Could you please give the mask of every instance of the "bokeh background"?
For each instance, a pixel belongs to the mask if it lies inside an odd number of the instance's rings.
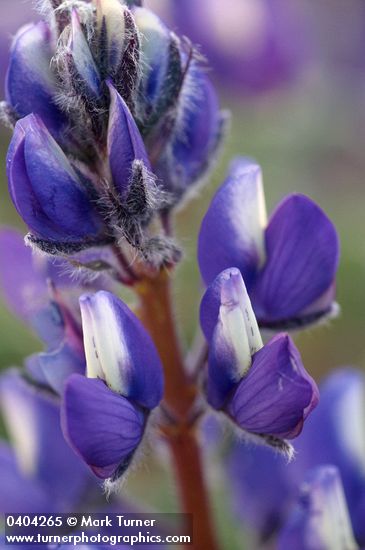
[[[262,166],[268,211],[288,192],[306,193],[319,203],[336,224],[341,240],[341,261],[338,278],[338,300],[341,306],[341,316],[327,325],[301,334],[296,338],[307,369],[318,381],[334,367],[345,365],[365,366],[365,4],[362,0],[248,0],[150,0],[147,4],[153,5],[176,30],[191,36],[202,44],[201,49],[210,59],[210,73],[218,88],[222,106],[232,111],[231,129],[215,172],[208,183],[177,217],[177,231],[185,252],[185,261],[179,268],[175,291],[182,339],[186,347],[195,335],[201,286],[196,261],[196,239],[200,221],[214,191],[223,180],[230,159],[238,154],[256,158]],[[15,319],[1,301],[0,306],[0,369],[21,364],[25,356],[40,348],[40,344],[24,325]],[[8,52],[12,35],[21,24],[33,17],[31,2],[20,0],[0,0],[0,86],[3,91]],[[8,197],[5,170],[5,157],[10,135],[6,129],[0,133],[0,223],[24,229]],[[165,474],[155,463],[139,476],[134,476],[126,489],[152,503],[173,502],[172,482],[163,485],[169,489],[144,493],[146,477],[153,471],[156,488]],[[239,548],[234,541],[237,535],[226,516],[221,522],[227,534],[227,548]],[[225,498],[223,488],[218,488],[217,501]]]

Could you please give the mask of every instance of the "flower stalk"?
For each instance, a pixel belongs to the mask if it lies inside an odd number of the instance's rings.
[[[211,515],[208,492],[204,475],[202,459],[196,433],[196,420],[199,416],[195,410],[195,405],[198,389],[186,372],[182,357],[174,320],[174,316],[171,298],[171,286],[169,272],[165,270],[160,272],[156,278],[146,278],[135,287],[140,299],[140,316],[143,323],[151,335],[159,352],[164,367],[165,383],[165,391],[164,402],[169,411],[169,421],[160,427],[170,451],[181,500],[182,510],[186,513],[193,515],[193,526],[194,544],[195,548],[214,550],[218,548]]]

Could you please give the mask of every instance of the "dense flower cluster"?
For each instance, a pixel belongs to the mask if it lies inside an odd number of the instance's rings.
[[[205,339],[196,370],[179,369],[179,352],[169,306],[168,279],[182,255],[172,233],[173,211],[184,203],[190,190],[203,180],[216,159],[226,120],[198,53],[187,39],[176,36],[154,13],[136,3],[117,0],[47,0],[40,3],[43,21],[23,27],[14,38],[7,78],[6,100],[2,105],[3,116],[14,130],[7,157],[8,188],[15,207],[29,229],[25,247],[19,234],[7,229],[0,234],[1,284],[6,301],[38,334],[46,348],[25,361],[24,369],[3,374],[0,386],[10,436],[28,414],[34,421],[23,442],[21,434],[14,434],[14,450],[6,443],[1,448],[2,472],[8,472],[9,485],[26,487],[27,499],[22,501],[17,490],[10,496],[13,510],[74,509],[86,494],[98,493],[94,475],[113,488],[140,454],[146,439],[170,440],[171,446],[194,440],[198,420],[217,410],[222,424],[227,420],[239,441],[248,439],[259,445],[257,453],[278,451],[291,459],[294,450],[289,440],[296,438],[319,401],[318,386],[305,369],[298,349],[288,332],[279,332],[266,341],[262,330],[277,331],[300,329],[336,315],[335,280],[339,256],[338,236],[332,222],[313,200],[297,193],[284,198],[267,221],[260,166],[246,157],[233,162],[227,178],[214,197],[201,225],[198,241],[198,262],[206,289],[200,307],[200,323]],[[330,468],[310,474],[306,485],[309,498],[282,535],[282,547],[290,547],[304,524],[318,503],[326,509],[328,500],[341,491],[336,471]],[[120,284],[132,287],[140,305],[119,299]],[[51,432],[52,442],[43,450],[44,440]],[[340,514],[347,515],[343,496]],[[41,448],[34,453],[33,438]]]

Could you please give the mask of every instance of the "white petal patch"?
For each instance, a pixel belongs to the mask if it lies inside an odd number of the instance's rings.
[[[122,56],[125,36],[125,13],[126,7],[121,4],[119,0],[96,0],[97,12],[97,22],[99,30],[101,29],[104,18],[105,20],[107,35],[108,47],[120,52]]]
[[[265,40],[267,40],[267,26],[269,17],[267,3],[263,0],[225,0],[224,6],[220,0],[199,0],[198,4],[201,4],[200,11],[198,16],[206,18],[206,24],[219,45],[219,49],[229,56],[236,56],[239,51],[241,56],[251,58],[260,54],[265,45]]]
[[[1,405],[6,426],[13,445],[19,467],[24,474],[30,476],[36,473],[38,461],[38,451],[39,453],[37,425],[34,408],[30,402],[22,395],[16,392],[4,391],[2,394],[2,401]]]
[[[92,297],[87,297],[82,299],[81,303],[84,337],[84,342],[87,365],[87,376],[90,378],[100,378],[104,380],[111,389],[123,395],[127,395],[129,382],[130,358],[116,314],[111,301],[107,294],[100,292]],[[85,306],[85,301],[89,301]]]
[[[83,32],[77,12],[74,10],[72,13],[72,32],[70,36],[70,42],[69,46],[72,53],[77,70],[82,78],[86,81],[88,86],[92,89],[93,93],[98,97],[99,93],[98,70],[90,51],[89,46]]]
[[[104,376],[94,336],[94,329],[92,313],[91,297],[85,296],[80,298],[80,305],[82,321],[83,337],[86,360],[87,365],[86,374],[88,378],[99,378],[103,380]]]
[[[241,275],[238,270],[231,270],[222,286],[221,293],[220,320],[222,324],[222,329],[225,339],[230,342],[234,351],[237,361],[239,378],[242,378],[250,367],[252,362],[252,357],[257,351],[263,347],[263,344],[255,315],[245,286]]]
[[[265,235],[265,229],[267,225],[267,214],[261,168],[248,159],[238,159],[232,163],[229,175],[240,185],[238,191],[232,194],[231,198],[232,202],[233,223],[237,226],[237,233],[246,235],[247,247],[252,248],[259,256],[259,268],[266,262]]]

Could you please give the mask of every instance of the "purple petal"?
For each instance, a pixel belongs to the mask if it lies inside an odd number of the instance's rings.
[[[264,258],[264,235],[263,231],[266,224],[266,215],[260,167],[252,162],[242,160],[240,170],[235,166],[233,171],[214,197],[201,225],[198,247],[198,259],[201,273],[206,285],[210,284],[219,273],[225,269],[236,266],[241,272],[246,285],[249,290],[256,273]]]
[[[156,407],[162,398],[163,390],[163,374],[161,362],[154,344],[151,338],[137,318],[124,303],[109,292],[101,291],[93,295],[85,295],[79,299],[82,314],[85,350],[87,361],[87,373],[90,378],[102,378],[115,391],[149,409]]]
[[[302,195],[291,195],[282,202],[271,217],[266,232],[267,261],[255,287],[253,297],[256,313],[260,321],[277,321],[298,317],[333,286],[339,258],[339,245],[336,230],[332,223],[321,209],[310,199]],[[322,300],[318,305],[325,312],[330,308],[334,294],[330,293],[327,303]]]
[[[215,141],[220,125],[220,115],[218,99],[213,86],[209,80],[203,72],[196,70],[191,76],[194,85],[198,87],[198,91],[195,96],[191,91],[186,93],[182,100],[185,101],[184,112],[182,115],[183,123],[179,130],[173,145],[173,153],[177,163],[176,169],[185,171],[185,177],[188,183],[198,178],[208,161],[208,156]]]
[[[115,187],[122,196],[128,188],[131,177],[132,164],[134,160],[141,160],[147,169],[151,169],[149,161],[142,138],[134,120],[125,102],[112,85],[110,82],[108,85],[111,99],[108,132],[108,153],[110,164],[111,173]]]
[[[0,380],[1,406],[5,422],[10,438],[14,441],[15,451],[20,470],[25,478],[33,478],[48,496],[49,500],[58,511],[67,510],[76,505],[89,482],[88,471],[69,448],[65,442],[60,427],[60,418],[58,401],[46,393],[41,391],[27,383],[15,369],[4,374]]]
[[[41,365],[39,359],[39,353],[35,353],[27,357],[24,361],[24,366],[28,375],[29,375],[31,380],[37,384],[41,386],[47,387],[48,383],[46,379]]]
[[[319,397],[318,389],[314,381],[308,374],[303,367],[299,353],[290,337],[285,334],[279,334],[255,354],[252,365],[247,374],[239,384],[227,407],[227,411],[234,421],[242,428],[250,432],[260,434],[269,434],[279,438],[293,438],[298,436],[308,415],[317,405]]]
[[[0,462],[1,480],[0,503],[0,512],[3,514],[11,512],[14,513],[41,513],[46,510],[49,514],[54,508],[54,504],[50,499],[43,487],[34,479],[27,477],[19,468],[15,454],[9,445],[2,442],[0,444]]]
[[[171,138],[164,154],[156,167],[156,172],[167,188],[178,195],[186,191],[188,187],[203,177],[210,167],[220,141],[223,119],[219,107],[218,99],[214,88],[209,80],[200,68],[195,67],[190,70],[179,98],[180,106],[180,112],[174,133]]]
[[[25,131],[25,142],[24,151],[27,174],[32,185],[32,189],[38,200],[44,213],[70,238],[75,239],[89,235],[97,235],[101,229],[101,221],[97,220],[96,215],[87,193],[83,190],[75,172],[61,149],[49,133],[40,119],[31,115],[18,123]]]
[[[278,546],[279,550],[285,550],[292,548],[298,550],[321,549],[354,549],[358,548],[353,536],[351,525],[341,481],[338,470],[332,466],[322,466],[310,472],[302,486],[297,505],[280,535]]]
[[[168,67],[168,62],[170,43],[170,33],[168,29],[161,20],[150,10],[143,8],[136,8],[133,13],[137,27],[141,35],[141,49],[144,61],[144,67],[142,77],[143,94],[149,105],[153,105],[159,98],[162,90],[166,82],[166,75]]]
[[[53,54],[51,47],[51,33],[49,27],[43,22],[23,26],[16,36],[12,47],[6,85],[6,98],[8,102],[17,112],[20,118],[33,113],[40,115],[53,134],[58,133],[65,122],[65,117],[55,104],[54,99],[57,92],[56,81],[50,69],[50,65]]]
[[[143,435],[145,420],[144,414],[128,400],[112,391],[100,380],[86,378],[80,375],[74,374],[67,380],[62,408],[62,424],[64,433],[67,440],[76,453],[85,461],[96,475],[101,478],[119,477],[128,465],[134,452],[141,440]]]
[[[20,120],[16,125],[11,143],[10,144],[7,156],[7,173],[10,195],[16,209],[19,214],[31,230],[36,234],[46,235],[49,239],[62,240],[63,235],[49,217],[43,212],[42,207],[32,188],[32,185],[27,173],[27,169],[25,161],[25,133]]]
[[[242,94],[258,94],[284,85],[295,78],[309,59],[311,48],[307,26],[306,15],[303,11],[301,3],[288,3],[283,0],[266,0],[250,3],[240,0],[231,0],[224,11],[219,0],[172,0],[167,4],[173,10],[164,10],[165,2],[154,2],[160,12],[173,19],[180,33],[186,35],[195,43],[199,44],[220,84],[237,94],[238,99],[242,101]]]

